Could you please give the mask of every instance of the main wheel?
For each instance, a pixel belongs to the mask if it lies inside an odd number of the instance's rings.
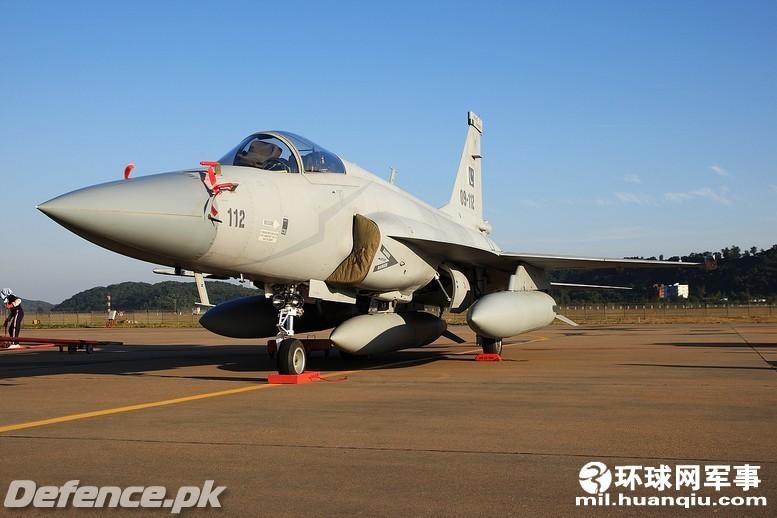
[[[501,355],[502,351],[502,339],[487,338],[480,336],[478,338],[482,348],[483,352],[487,354],[497,354]]]
[[[304,346],[300,340],[288,338],[283,340],[278,344],[277,357],[277,369],[280,374],[301,374],[305,371],[306,363],[306,352]]]

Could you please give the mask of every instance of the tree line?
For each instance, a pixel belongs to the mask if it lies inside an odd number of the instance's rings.
[[[149,309],[171,311],[190,311],[194,304],[200,300],[194,282],[166,281],[152,284],[143,282],[124,282],[107,286],[96,287],[78,293],[52,308],[53,311],[74,312],[106,311],[107,307],[107,296],[111,295],[111,308],[122,311],[137,311]],[[213,281],[205,281],[210,302],[216,304],[235,298],[257,294],[255,289],[245,287],[225,282]]]
[[[610,290],[589,291],[573,290],[554,290],[553,295],[560,304],[580,302],[646,302],[658,300],[653,284],[689,284],[689,299],[693,302],[722,303],[745,303],[764,300],[771,303],[777,302],[777,244],[766,250],[753,247],[744,250],[737,246],[726,247],[716,254],[717,269],[710,271],[703,269],[673,269],[591,270],[587,271],[571,270],[554,272],[552,276],[554,281],[571,283],[626,286],[633,287],[630,291]],[[712,252],[705,252],[666,258],[662,256],[643,258],[676,261],[703,262]]]

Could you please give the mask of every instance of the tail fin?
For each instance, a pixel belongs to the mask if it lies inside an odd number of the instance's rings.
[[[468,112],[468,130],[455,182],[449,203],[439,209],[466,227],[471,227],[486,232],[490,231],[490,227],[483,220],[482,191],[481,184],[481,160],[480,142],[483,129],[483,124],[480,118],[473,112]]]

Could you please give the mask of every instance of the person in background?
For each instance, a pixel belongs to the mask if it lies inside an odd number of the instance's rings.
[[[0,291],[0,295],[3,299],[3,304],[9,313],[4,322],[4,327],[7,331],[8,336],[12,338],[18,338],[21,328],[22,321],[24,316],[24,312],[21,299],[13,294],[12,290],[7,288]],[[10,344],[7,348],[20,348],[20,344],[12,340]]]

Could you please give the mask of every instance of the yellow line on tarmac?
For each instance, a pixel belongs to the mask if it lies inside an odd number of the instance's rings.
[[[170,399],[124,406],[80,413],[15,424],[0,426],[0,433],[16,431],[92,418],[178,404],[205,399],[232,395],[283,386],[281,385],[262,384],[245,386],[237,388],[198,394]],[[354,370],[334,372],[320,375],[324,379],[336,376],[341,376],[405,364],[414,363],[424,360],[420,358]],[[534,342],[546,340],[544,336],[529,341],[505,345],[523,345]],[[469,354],[480,350],[479,348],[450,354],[456,355]]]
[[[92,411],[21,423],[4,426],[0,426],[0,433],[8,432],[86,419],[153,408],[178,404],[205,399],[232,395],[283,386],[272,384],[261,384],[245,386],[237,388],[198,394],[171,399]],[[325,379],[330,377],[351,374],[360,371],[340,371],[320,375]]]
[[[0,426],[0,433],[15,431],[49,425],[62,423],[90,418],[129,412],[151,408],[171,405],[209,398],[231,395],[274,387],[275,385],[261,384],[263,385],[254,385],[208,393],[197,394],[190,396],[112,408],[80,413],[4,426]]]

